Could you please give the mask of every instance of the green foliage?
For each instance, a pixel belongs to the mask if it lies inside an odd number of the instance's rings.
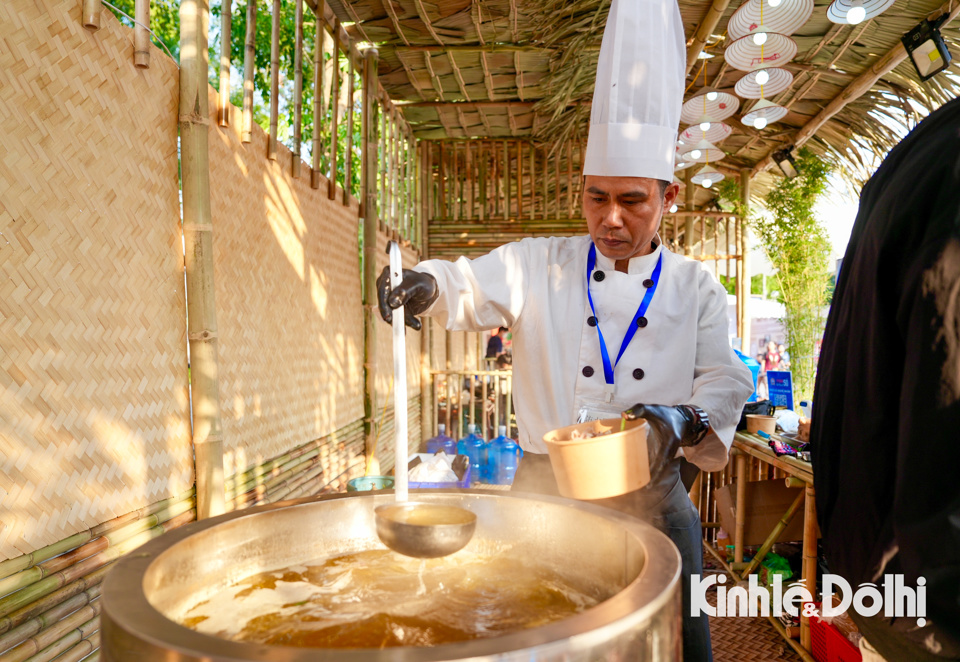
[[[825,228],[814,215],[814,205],[825,190],[830,167],[810,151],[805,149],[800,151],[796,165],[797,177],[781,179],[765,198],[770,215],[756,219],[752,225],[771,263],[775,267],[779,293],[786,309],[785,325],[796,399],[809,399],[812,395],[816,371],[816,344],[822,336],[824,325],[823,311],[827,301],[830,245]]]
[[[728,294],[732,295],[736,295],[736,281],[735,277],[729,277],[725,275],[721,274],[719,277],[720,284],[724,287]]]

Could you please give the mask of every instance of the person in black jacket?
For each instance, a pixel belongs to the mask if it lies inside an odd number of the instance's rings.
[[[922,624],[915,618],[864,617],[850,613],[870,646],[888,661],[960,659],[960,102],[957,98],[930,115],[893,149],[862,191],[859,211],[843,262],[826,328],[815,390],[811,440],[818,516],[828,571],[843,576],[855,590],[861,582],[883,583],[883,575],[903,574],[906,585],[916,587],[920,577],[926,581],[927,615]]]

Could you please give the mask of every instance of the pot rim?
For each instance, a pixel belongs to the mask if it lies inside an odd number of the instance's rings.
[[[260,515],[277,509],[306,507],[319,502],[347,498],[387,503],[393,500],[393,491],[359,492],[308,497],[250,508],[191,523],[162,535],[121,558],[104,578],[101,602],[103,619],[108,631],[115,628],[134,638],[183,655],[180,659],[210,662],[314,662],[326,660],[340,662],[437,662],[448,660],[492,660],[505,653],[519,650],[588,649],[654,617],[678,592],[681,561],[679,553],[668,537],[650,525],[634,517],[596,505],[565,498],[518,492],[495,492],[479,489],[412,490],[419,500],[430,500],[448,495],[468,495],[473,499],[500,499],[509,498],[540,501],[586,512],[616,522],[644,548],[644,563],[639,575],[612,597],[576,615],[542,626],[520,630],[502,636],[429,647],[405,647],[385,649],[316,649],[238,642],[198,632],[170,620],[151,604],[144,589],[144,580],[149,567],[165,552],[189,538],[232,520]]]

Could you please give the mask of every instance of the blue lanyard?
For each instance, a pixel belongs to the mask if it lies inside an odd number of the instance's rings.
[[[598,332],[605,381],[609,392],[614,386],[614,368],[622,356],[635,335],[638,327],[637,320],[644,316],[654,295],[658,285],[662,264],[662,252],[658,259],[657,264],[651,276],[652,284],[647,290],[625,335],[615,362],[611,364],[610,358],[595,310],[590,289],[590,282],[596,263],[596,249],[595,244],[591,243],[588,255],[587,268],[587,293],[592,315],[597,319],[596,328]]]

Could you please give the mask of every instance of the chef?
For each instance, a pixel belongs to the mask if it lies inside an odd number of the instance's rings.
[[[708,619],[689,615],[689,577],[703,571],[700,519],[679,478],[679,454],[705,471],[723,469],[741,409],[753,390],[750,372],[729,347],[726,291],[700,264],[665,250],[658,234],[661,217],[674,203],[680,187],[672,182],[675,146],[684,82],[684,35],[676,0],[613,0],[602,41],[584,166],[583,209],[589,236],[527,239],[505,245],[480,258],[453,261],[427,260],[404,272],[401,284],[391,292],[386,269],[378,280],[381,316],[390,322],[393,310],[403,304],[407,324],[419,330],[418,314],[436,317],[450,331],[480,331],[506,325],[513,333],[514,403],[523,455],[513,489],[558,494],[542,435],[579,421],[617,416],[648,419],[652,482],[641,490],[598,502],[651,522],[675,541],[682,558],[684,660],[712,660]]]

